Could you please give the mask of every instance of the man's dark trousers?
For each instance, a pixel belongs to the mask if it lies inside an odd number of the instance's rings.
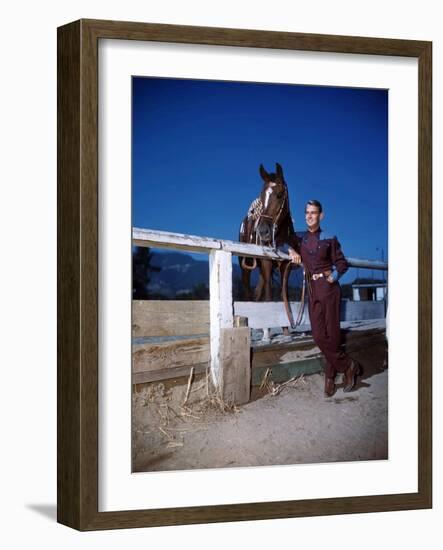
[[[340,285],[336,282],[330,283],[323,277],[316,280],[309,281],[311,291],[309,295],[309,311],[312,333],[315,342],[325,356],[326,360],[325,376],[329,378],[334,378],[337,372],[344,373],[351,365],[351,359],[341,348],[340,315],[341,293]]]

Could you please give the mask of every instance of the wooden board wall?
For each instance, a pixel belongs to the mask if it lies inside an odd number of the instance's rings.
[[[210,329],[209,320],[209,301],[191,301],[185,300],[181,301],[157,300],[134,300],[132,303],[132,337],[169,336],[194,335],[197,334],[209,334]]]
[[[134,300],[132,304],[132,332],[134,337],[199,335],[210,334],[209,300],[194,301],[180,300]],[[283,302],[234,302],[233,307],[233,314],[248,318],[248,327],[258,329],[288,326],[288,320]],[[385,306],[382,301],[376,302],[367,301],[359,302],[342,300],[341,321],[348,321],[363,319],[372,319],[385,318]],[[290,302],[294,318],[296,318],[300,306],[299,302]],[[308,308],[306,304],[301,324],[309,326]]]
[[[133,345],[133,373],[137,373],[197,365],[202,363],[209,364],[210,356],[209,337],[205,338],[198,338],[161,342],[138,344]]]

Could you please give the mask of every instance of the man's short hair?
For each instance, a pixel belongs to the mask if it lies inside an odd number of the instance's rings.
[[[308,200],[305,206],[305,212],[308,205],[314,206],[318,208],[320,213],[322,213],[322,207],[321,203],[317,200],[313,199],[309,200]]]

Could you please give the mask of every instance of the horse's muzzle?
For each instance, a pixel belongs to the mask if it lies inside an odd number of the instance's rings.
[[[269,225],[265,223],[262,223],[258,226],[257,231],[261,245],[268,245],[271,243],[272,239],[272,231]]]

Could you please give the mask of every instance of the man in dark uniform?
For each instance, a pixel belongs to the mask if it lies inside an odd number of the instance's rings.
[[[322,204],[316,200],[309,200],[305,208],[305,218],[307,226],[307,231],[293,234],[289,239],[289,248],[288,252],[293,262],[297,264],[303,263],[307,279],[309,301],[309,313],[313,337],[315,342],[325,356],[326,360],[325,379],[325,395],[330,398],[335,392],[335,379],[337,372],[344,374],[344,391],[349,392],[355,387],[357,377],[361,372],[361,366],[341,349],[340,318],[341,290],[338,280],[349,268],[337,238],[327,234],[320,228],[320,222],[323,218]]]

